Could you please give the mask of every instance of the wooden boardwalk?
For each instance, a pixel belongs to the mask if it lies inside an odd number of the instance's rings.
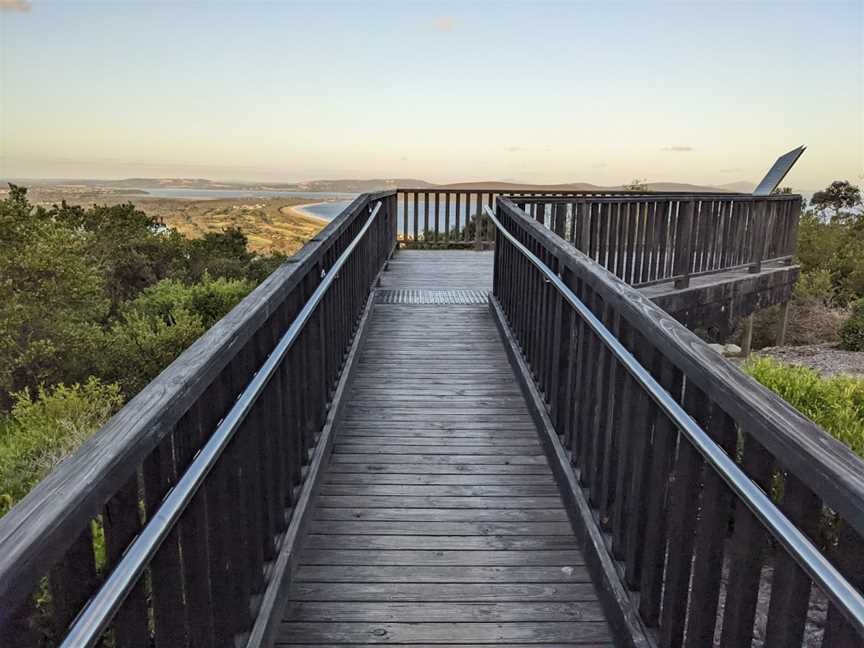
[[[308,646],[386,645],[439,646],[491,645],[612,646],[613,640],[534,425],[486,304],[377,303],[372,314],[343,419],[336,432],[334,451],[314,505],[311,522],[278,635],[279,645]],[[491,285],[491,255],[466,252],[400,251],[381,285],[383,290],[488,290]]]

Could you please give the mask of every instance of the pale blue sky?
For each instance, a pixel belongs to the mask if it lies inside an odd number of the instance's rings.
[[[589,181],[608,185],[639,178],[719,184],[759,178],[778,155],[802,143],[809,148],[788,181],[799,189],[819,188],[836,178],[864,181],[864,24],[864,0],[841,2],[588,2],[179,2],[0,0],[0,161],[0,177],[94,177],[169,176],[277,180],[347,177],[416,177],[437,181],[515,179],[531,182]]]

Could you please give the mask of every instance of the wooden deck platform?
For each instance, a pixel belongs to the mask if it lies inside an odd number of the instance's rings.
[[[479,644],[503,646],[613,646],[614,641],[528,409],[486,304],[423,303],[423,299],[413,303],[376,303],[354,375],[345,414],[337,429],[333,453],[313,506],[311,522],[278,633],[278,645],[307,646],[388,645],[453,647]],[[402,251],[392,261],[381,291],[488,291],[491,287],[491,253]]]

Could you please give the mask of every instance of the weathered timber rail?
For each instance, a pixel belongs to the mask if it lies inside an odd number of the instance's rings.
[[[736,195],[501,195],[492,189],[461,194],[459,228],[452,211],[458,191],[404,190],[363,195],[153,382],[0,521],[0,645],[222,646],[467,645],[750,646],[754,638],[769,646],[817,645],[833,648],[861,645],[864,568],[864,464],[842,445],[717,355],[645,296],[662,301],[664,285],[680,295],[742,272],[757,282],[791,260],[800,197],[758,199]],[[408,250],[391,257],[398,241],[407,247],[495,247],[492,252]],[[810,602],[827,605],[826,619],[807,617]]]
[[[763,263],[780,262],[790,263],[794,255],[801,202],[799,196],[784,194],[767,197],[729,194],[644,194],[633,196],[512,197],[513,201],[534,219],[543,224],[624,281],[636,287],[672,280],[678,288],[688,287],[691,277],[744,268],[751,272],[760,272]]]
[[[404,247],[415,247],[426,248],[439,246],[452,248],[471,247],[482,249],[491,245],[494,241],[495,233],[485,216],[484,207],[493,207],[499,195],[506,195],[543,198],[547,199],[597,195],[609,196],[614,194],[598,194],[574,191],[555,192],[551,191],[534,191],[504,192],[493,189],[467,189],[401,188],[397,190],[398,196],[398,229],[400,241]]]
[[[525,361],[524,381],[532,387],[553,436],[561,441],[560,457],[574,472],[574,499],[584,502],[583,516],[599,526],[593,541],[601,557],[616,561],[623,583],[617,591],[623,606],[639,610],[632,626],[654,629],[660,646],[705,646],[718,637],[720,646],[749,646],[756,636],[770,646],[801,645],[811,594],[820,586],[831,601],[821,646],[861,646],[864,604],[859,590],[864,582],[864,475],[861,460],[779,398],[744,375],[649,300],[504,198],[498,200],[494,217],[503,232],[495,248],[494,305]],[[755,623],[765,566],[773,567],[770,603],[764,625]],[[822,514],[831,510],[832,531],[825,533]],[[767,493],[780,498],[778,510]],[[639,593],[631,600],[625,590]]]
[[[567,240],[620,278],[637,287],[673,280],[678,288],[686,287],[691,277],[741,268],[757,273],[765,262],[791,262],[794,254],[801,203],[800,196],[785,194],[766,197],[727,193],[711,194],[672,193],[612,193],[527,191],[502,193],[491,190],[399,189],[397,203],[400,239],[405,247],[489,247],[494,240],[494,232],[483,212],[486,207],[493,209],[500,195],[508,196],[533,218]]]

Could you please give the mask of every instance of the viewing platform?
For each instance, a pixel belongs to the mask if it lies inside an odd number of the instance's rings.
[[[408,191],[364,194],[195,343],[0,521],[0,646],[126,647],[391,646],[402,648],[623,646],[645,648],[771,646],[861,646],[864,629],[864,464],[850,450],[712,350],[683,325],[728,327],[735,318],[789,298],[798,270],[792,262],[800,196],[759,198],[737,194],[501,195],[493,191]]]

